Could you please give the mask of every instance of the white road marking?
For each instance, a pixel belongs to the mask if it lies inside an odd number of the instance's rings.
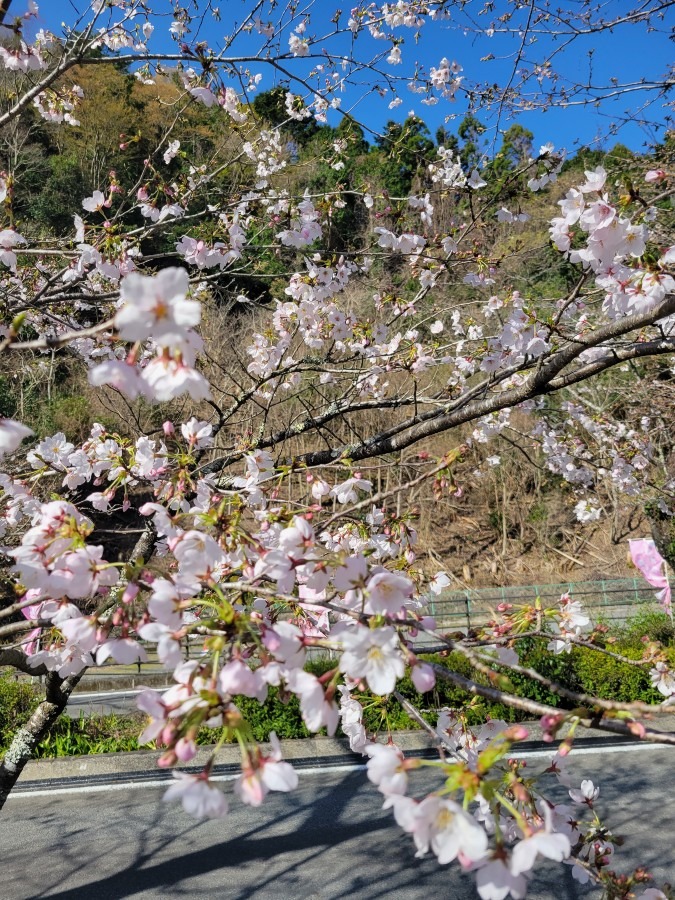
[[[49,789],[43,789],[27,792],[12,793],[9,797],[39,797],[68,794],[77,794],[98,793],[108,791],[132,790],[141,788],[156,787],[169,787],[175,780],[166,778],[161,780],[157,779],[101,785],[90,785]],[[328,771],[333,772],[346,772],[362,770],[366,769],[366,764],[359,763],[336,766],[301,768],[297,770],[300,774],[324,774]],[[215,782],[229,782],[237,779],[241,773],[232,773],[212,776],[208,781]]]
[[[118,783],[30,790],[9,793],[9,799],[16,799],[74,794],[86,794],[160,787],[166,787],[175,782],[171,779],[153,779]],[[633,743],[606,747],[581,747],[574,749],[570,755],[572,759],[585,755],[636,752],[658,749],[670,749],[672,745],[652,743]],[[325,774],[332,772],[352,772],[366,769],[366,763],[352,763],[340,765],[315,766],[306,768],[299,767],[297,771],[301,775]],[[524,751],[519,754],[513,754],[513,757],[528,759],[539,758],[551,758],[557,750],[553,747],[549,750]],[[226,782],[233,781],[240,777],[238,773],[211,776],[210,781],[217,782]]]

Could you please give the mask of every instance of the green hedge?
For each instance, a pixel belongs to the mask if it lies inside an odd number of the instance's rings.
[[[534,669],[569,689],[617,701],[641,700],[648,703],[659,703],[663,698],[651,685],[648,669],[627,664],[586,648],[574,648],[570,654],[552,655],[547,651],[545,639],[526,639],[519,644],[521,664]],[[62,716],[37,751],[36,756],[48,757],[131,750],[138,749],[137,736],[143,728],[144,716],[136,714],[97,716],[75,720]],[[470,724],[478,724],[493,717],[514,723],[526,717],[522,712],[469,694],[447,681],[438,679],[434,690],[424,695],[418,694],[410,678],[406,677],[398,683],[398,690],[434,723],[438,708],[467,708]],[[298,697],[283,695],[275,688],[270,688],[267,701],[262,705],[252,698],[238,697],[235,701],[257,740],[265,741],[273,730],[281,739],[306,737],[310,734],[302,721]],[[4,752],[17,728],[26,722],[39,699],[37,689],[24,681],[17,681],[8,676],[0,676],[0,753]],[[417,724],[409,718],[395,698],[381,698],[365,693],[359,697],[364,706],[364,724],[368,731],[417,729]],[[629,658],[640,659],[644,648],[642,638],[644,632],[658,626],[666,638],[667,624],[659,620],[631,622],[611,648]],[[510,681],[517,695],[560,708],[571,707],[540,684],[524,676],[511,674]],[[422,657],[486,685],[486,677],[475,672],[464,656],[454,653]],[[318,677],[334,667],[336,662],[326,659],[310,662],[306,668]],[[199,743],[213,743],[215,731],[203,728],[198,737]],[[675,668],[675,647],[665,650]]]
[[[652,685],[648,668],[634,666],[613,659],[609,656],[580,648],[575,648],[570,655],[582,690],[599,698],[621,702],[640,701],[652,704],[662,702],[664,698]],[[637,659],[642,656],[642,652],[629,647],[622,647],[619,652],[628,658]],[[674,664],[673,652],[669,650],[670,663]]]

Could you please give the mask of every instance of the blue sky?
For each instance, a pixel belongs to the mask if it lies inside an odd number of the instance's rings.
[[[644,24],[620,26],[612,31],[579,37],[564,48],[567,39],[534,32],[535,43],[524,47],[520,68],[529,68],[550,58],[562,82],[569,85],[591,72],[594,85],[611,86],[611,78],[636,84],[642,79],[661,81],[675,55],[675,47],[667,35],[675,25],[675,12],[670,10],[650,33]],[[561,106],[520,113],[516,120],[535,133],[535,145],[549,141],[572,152],[581,144],[609,148],[618,141],[638,150],[662,137],[668,114],[662,97],[642,113],[631,115],[648,98],[656,95],[633,88],[631,92],[598,106]],[[427,67],[437,65],[443,55],[462,64],[467,85],[472,82],[507,83],[514,70],[514,61],[522,42],[518,35],[486,35],[491,19],[477,15],[483,6],[482,0],[472,0],[459,20],[424,25],[417,40],[411,28],[396,29],[395,36],[402,39],[402,66],[381,65],[393,75],[401,76],[410,72],[418,61]],[[402,105],[392,111],[372,90],[378,80],[363,73],[361,85],[349,88],[344,95],[343,108],[353,108],[356,117],[376,131],[389,119],[402,120],[411,110],[426,122],[433,134],[442,123],[453,132],[468,108],[465,96],[460,96],[455,104],[442,100],[434,107],[422,105],[418,96],[402,88]],[[185,40],[205,40],[215,48],[221,47],[224,35],[254,7],[249,0],[220,0],[220,23],[209,16]],[[75,20],[74,10],[86,8],[86,4],[66,0],[42,1],[38,25],[60,33],[62,20],[72,24]],[[174,52],[176,46],[167,35],[171,17],[169,0],[160,0],[152,5],[158,10],[152,44],[157,51]],[[487,145],[499,144],[499,134],[515,120],[493,108],[478,115],[487,126]],[[306,33],[318,36],[327,33],[334,8],[341,4],[319,0]],[[389,48],[392,44],[362,34],[355,43],[355,55],[366,57]],[[260,45],[260,35],[243,35],[233,45],[232,52],[256,54]],[[606,19],[628,11],[626,0],[607,0],[603,5]],[[261,90],[274,86],[280,76],[265,65]],[[335,52],[350,53],[350,41],[345,36],[328,45]],[[514,7],[508,0],[498,0],[492,20]],[[278,47],[286,53],[290,27],[280,37]],[[292,60],[298,71],[309,71],[307,60]],[[12,13],[23,11],[23,0],[13,0]],[[526,8],[512,22],[525,21]],[[351,5],[344,3],[343,23]]]

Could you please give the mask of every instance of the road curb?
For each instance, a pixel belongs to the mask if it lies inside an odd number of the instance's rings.
[[[19,784],[50,782],[66,779],[146,774],[160,775],[167,770],[158,768],[158,761],[162,754],[160,751],[141,751],[99,754],[77,757],[65,757],[29,761],[23,772]],[[320,737],[281,740],[282,755],[287,761],[298,764],[327,765],[363,761],[363,757],[350,751],[348,739]],[[221,746],[216,755],[215,766],[222,771],[241,768],[241,751],[237,744]],[[417,732],[403,732],[397,735],[397,742],[403,750],[409,752],[424,751],[432,748],[431,740]],[[200,746],[196,756],[189,766],[180,767],[181,771],[200,771],[212,755],[213,746]],[[263,752],[271,749],[269,744],[262,743]]]
[[[171,778],[171,771],[157,767],[161,751],[136,751],[36,760],[30,761],[26,766],[17,785],[17,790],[76,783],[111,782],[115,781]],[[364,757],[351,751],[347,738],[318,737],[282,740],[281,745],[283,757],[300,769],[310,767],[330,767],[338,765],[364,763]],[[437,752],[431,737],[420,730],[394,733],[394,741],[406,755],[418,754],[435,756]],[[638,742],[633,738],[624,738],[579,727],[575,731],[575,747],[597,746],[599,750],[605,747]],[[554,752],[559,740],[565,736],[567,730],[562,728],[555,743],[545,742],[542,738],[542,729],[538,722],[523,723],[529,733],[526,741],[520,742],[515,753],[548,750]],[[237,744],[221,746],[216,755],[214,773],[221,774],[238,771],[241,764],[241,753]],[[189,766],[180,767],[180,771],[199,772],[211,757],[213,746],[198,747],[197,755]],[[658,720],[664,730],[675,729],[675,716],[664,716]]]

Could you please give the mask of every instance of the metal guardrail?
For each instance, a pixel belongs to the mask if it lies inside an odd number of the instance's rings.
[[[522,604],[533,603],[538,596],[546,607],[555,605],[562,594],[569,593],[572,598],[581,601],[587,613],[595,620],[608,620],[616,623],[624,621],[634,613],[636,606],[656,602],[656,590],[641,578],[628,579],[611,579],[582,582],[570,582],[542,585],[528,585],[455,591],[447,591],[438,596],[429,596],[430,613],[436,618],[439,627],[450,630],[464,630],[483,624],[492,618],[495,608],[502,603]]]

